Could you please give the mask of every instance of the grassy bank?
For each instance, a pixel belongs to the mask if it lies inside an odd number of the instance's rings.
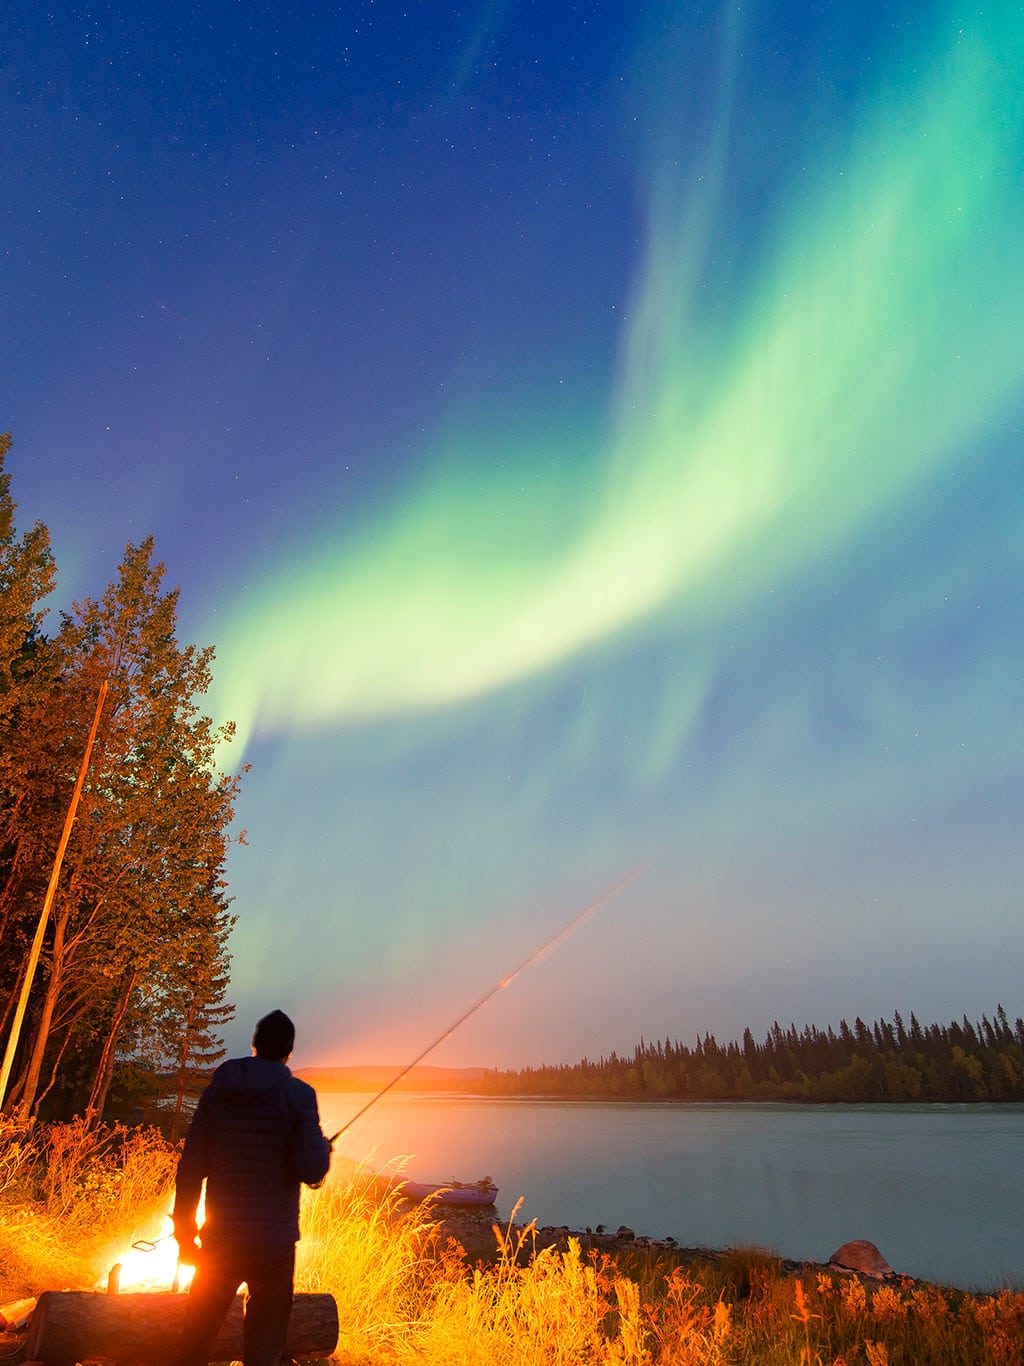
[[[168,1205],[177,1154],[157,1130],[102,1126],[89,1128],[80,1120],[68,1124],[36,1125],[26,1133],[0,1121],[0,1302],[48,1289],[89,1288],[103,1278],[121,1251],[137,1238],[151,1237]]]
[[[787,1275],[780,1259],[757,1249],[738,1250],[702,1261],[648,1248],[622,1254],[584,1253],[578,1241],[530,1255],[529,1231],[514,1237],[497,1230],[495,1263],[469,1268],[458,1247],[445,1240],[444,1226],[368,1201],[354,1186],[337,1184],[311,1194],[306,1203],[299,1276],[304,1289],[330,1291],[338,1300],[342,1329],[336,1360],[346,1366],[563,1366],[843,1366],[967,1366],[971,1363],[1018,1366],[1024,1355],[1024,1295],[1008,1291],[979,1296],[909,1281],[871,1286],[858,1279],[813,1270],[801,1276]]]
[[[876,1285],[812,1270],[794,1277],[769,1253],[748,1248],[698,1261],[654,1248],[613,1254],[584,1251],[578,1241],[534,1253],[529,1232],[496,1231],[494,1256],[473,1266],[447,1232],[420,1210],[405,1214],[394,1201],[379,1203],[360,1181],[346,1176],[305,1195],[297,1288],[332,1293],[339,1306],[341,1337],[334,1361],[342,1366],[635,1366],[1008,1366],[1024,1360],[1024,1295],[1009,1291],[979,1296],[912,1282]],[[52,1288],[95,1286],[134,1238],[153,1236],[154,1221],[168,1207],[175,1152],[154,1131],[88,1130],[77,1124],[42,1130],[27,1139],[0,1133],[0,1300]]]

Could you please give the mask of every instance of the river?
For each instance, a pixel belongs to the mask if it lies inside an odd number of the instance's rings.
[[[471,1180],[490,1174],[499,1187],[498,1214],[506,1221],[520,1198],[517,1222],[615,1229],[621,1224],[655,1238],[671,1236],[686,1246],[724,1247],[755,1244],[791,1258],[824,1261],[846,1240],[869,1238],[899,1272],[974,1289],[1024,1284],[1024,1105],[904,1105],[892,1106],[545,1101],[393,1094],[380,1101],[338,1141],[338,1153],[382,1167],[404,1157],[407,1175],[422,1181]],[[322,1126],[330,1134],[356,1113],[369,1096],[326,1092],[320,1095]]]

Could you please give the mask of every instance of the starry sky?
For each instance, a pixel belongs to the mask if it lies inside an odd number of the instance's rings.
[[[0,426],[16,436],[9,466],[22,523],[49,525],[61,577],[53,607],[103,591],[127,542],[151,533],[181,598],[181,637],[218,649],[211,712],[239,726],[224,766],[252,765],[237,812],[250,844],[232,851],[234,1052],[263,1011],[281,1005],[297,1019],[299,1064],[405,1062],[583,907],[635,868],[628,885],[434,1053],[437,1064],[512,1066],[627,1050],[642,1036],[682,1038],[914,1011],[922,1021],[1021,1010],[1024,629],[1024,10],[1002,0],[983,8],[911,3],[621,5],[488,0],[475,4],[98,3],[13,5],[1,20]]]

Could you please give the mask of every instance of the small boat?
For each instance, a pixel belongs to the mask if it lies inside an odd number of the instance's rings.
[[[415,1203],[428,1202],[445,1206],[466,1207],[487,1207],[494,1204],[499,1190],[489,1175],[473,1183],[464,1182],[453,1179],[444,1183],[425,1183],[396,1176],[377,1178],[378,1185],[385,1190],[395,1190],[402,1199]]]

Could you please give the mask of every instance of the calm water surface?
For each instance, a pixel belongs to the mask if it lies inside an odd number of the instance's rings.
[[[384,1166],[393,1158],[408,1157],[407,1174],[425,1182],[493,1176],[500,1189],[498,1212],[506,1220],[518,1198],[523,1201],[516,1220],[583,1228],[601,1223],[613,1230],[621,1223],[652,1237],[673,1236],[685,1245],[730,1246],[753,1243],[775,1249],[783,1256],[825,1261],[840,1244],[858,1237],[873,1240],[897,1271],[979,1289],[1024,1281],[1024,1106],[809,1106],[774,1104],[686,1104],[571,1102],[401,1095],[386,1097],[339,1140],[338,1153]],[[346,1122],[369,1097],[325,1092],[319,1096],[323,1126],[329,1134]]]

